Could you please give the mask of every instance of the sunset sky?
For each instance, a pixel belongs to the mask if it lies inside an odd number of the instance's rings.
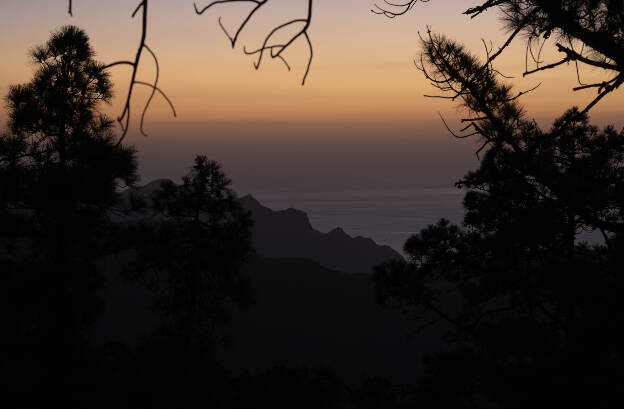
[[[257,72],[252,67],[253,58],[242,54],[243,43],[252,49],[271,22],[282,22],[305,14],[306,0],[273,0],[233,50],[216,22],[221,14],[225,25],[234,30],[250,5],[222,6],[197,17],[190,0],[151,0],[148,43],[158,56],[161,69],[161,87],[175,104],[179,117],[173,120],[166,104],[158,97],[148,113],[146,127],[150,137],[139,136],[134,122],[127,142],[138,146],[143,181],[161,177],[174,178],[184,173],[193,156],[200,153],[221,161],[241,193],[278,187],[315,190],[390,186],[449,186],[476,163],[474,152],[477,141],[458,141],[446,132],[437,115],[440,111],[454,126],[462,114],[450,102],[422,97],[434,91],[412,63],[419,54],[418,32],[430,27],[462,42],[482,56],[481,38],[501,45],[506,34],[494,13],[472,20],[460,13],[478,1],[440,0],[418,5],[407,15],[392,20],[370,13],[373,0],[316,0],[310,32],[315,54],[306,86],[300,85],[307,56],[305,44],[300,40],[286,56],[294,69],[289,72],[279,60],[266,60]],[[88,32],[101,62],[133,59],[140,31],[139,21],[128,16],[139,1],[127,0],[98,1],[74,0],[74,18],[68,16],[66,0],[1,0],[0,5],[0,47],[3,57],[0,67],[0,91],[5,95],[9,84],[27,82],[33,70],[26,55],[29,48],[46,40],[52,30],[66,24],[76,24]],[[572,92],[577,77],[572,67],[513,80],[519,91],[542,82],[542,86],[522,100],[529,114],[545,126],[572,104],[584,105],[594,97],[592,91]],[[595,124],[624,126],[620,110],[624,99],[621,91],[608,97],[592,113]],[[508,75],[521,77],[524,67],[524,44],[517,42],[498,63],[497,68]],[[107,110],[113,117],[119,112],[121,99],[125,97],[130,68],[122,66],[113,69],[117,98]],[[154,64],[146,57],[140,70],[140,78],[148,81],[154,76]],[[133,100],[135,114],[147,96],[144,89]],[[600,72],[583,68],[583,79],[600,78]],[[0,124],[6,123],[6,111],[0,112]]]

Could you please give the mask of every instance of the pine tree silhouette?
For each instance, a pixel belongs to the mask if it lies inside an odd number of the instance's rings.
[[[6,99],[9,113],[9,131],[0,137],[0,235],[3,246],[0,252],[4,333],[2,353],[14,376],[15,384],[48,392],[53,395],[66,393],[62,385],[78,385],[87,354],[84,332],[96,319],[101,303],[96,293],[102,282],[97,262],[107,251],[110,210],[117,204],[119,186],[131,185],[137,179],[135,151],[118,143],[111,129],[112,122],[98,111],[100,104],[110,102],[111,82],[102,65],[96,61],[87,35],[77,27],[66,26],[54,33],[46,43],[33,49],[30,54],[36,67],[32,81],[25,84],[12,86]],[[34,399],[43,395],[26,395]]]

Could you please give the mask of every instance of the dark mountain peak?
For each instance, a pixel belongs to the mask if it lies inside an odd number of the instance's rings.
[[[269,258],[300,258],[313,260],[325,267],[347,273],[371,273],[374,266],[382,262],[393,259],[402,259],[401,255],[388,246],[380,246],[371,239],[361,237],[353,238],[340,227],[334,229],[327,233],[321,233],[313,228],[306,213],[297,209],[273,210],[264,206],[249,194],[240,199],[244,207],[251,212],[254,223],[253,243],[258,255]]]
[[[239,198],[241,203],[247,210],[251,212],[253,217],[256,231],[283,232],[292,232],[309,231],[313,230],[307,214],[301,210],[290,208],[283,210],[273,210],[263,205],[255,198],[249,194]]]
[[[145,196],[149,196],[152,192],[160,188],[163,182],[173,182],[169,179],[163,179],[165,178],[162,179],[157,179],[150,182],[145,185],[136,187],[134,190],[134,192]]]
[[[238,198],[243,207],[251,213],[254,222],[253,233],[253,245],[256,251],[260,256],[268,258],[286,258],[309,259],[327,268],[347,273],[371,273],[374,266],[388,260],[395,259],[402,259],[401,255],[388,246],[380,246],[370,238],[358,237],[353,238],[340,227],[334,229],[327,233],[322,233],[314,229],[307,214],[303,211],[292,208],[281,210],[273,210],[260,203],[254,196],[248,194]],[[152,193],[162,185],[168,179],[160,179],[141,186],[121,192],[122,199],[129,205],[131,194],[149,200]]]
[[[337,237],[344,236],[351,238],[341,227],[337,227],[328,232],[328,235]]]
[[[247,194],[239,198],[239,200],[244,207],[249,209],[253,207],[254,208],[262,208],[269,209],[265,207],[257,200],[257,199],[250,194]]]
[[[354,240],[363,243],[367,243],[370,245],[377,245],[371,238],[361,236],[357,236],[352,239]],[[381,247],[385,247],[390,248],[390,246],[383,245],[379,245]]]
[[[294,225],[299,225],[307,229],[313,229],[311,223],[307,214],[303,211],[293,208],[289,208],[284,210],[275,212],[277,215],[283,217],[290,223]]]

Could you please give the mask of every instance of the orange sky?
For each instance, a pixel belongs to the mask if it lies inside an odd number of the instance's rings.
[[[149,114],[146,128],[152,139],[145,140],[135,135],[136,123],[128,140],[155,154],[153,158],[144,152],[144,173],[147,178],[165,176],[164,172],[180,170],[178,164],[159,168],[157,160],[164,161],[166,157],[155,149],[167,150],[169,139],[176,149],[191,152],[220,146],[216,140],[259,138],[279,151],[285,149],[279,138],[295,138],[285,145],[300,143],[311,148],[319,140],[338,140],[356,151],[362,144],[387,156],[400,151],[407,139],[417,161],[435,151],[442,151],[440,161],[451,160],[443,155],[449,142],[456,144],[444,130],[438,118],[441,111],[452,125],[459,116],[457,107],[446,101],[427,99],[422,94],[434,92],[411,62],[419,53],[418,32],[430,25],[434,31],[442,32],[465,43],[477,53],[482,53],[481,38],[490,39],[497,45],[504,41],[504,32],[492,13],[472,21],[460,12],[477,1],[440,0],[418,5],[409,15],[391,20],[369,13],[373,0],[316,0],[311,32],[315,55],[307,84],[301,88],[300,83],[306,57],[302,41],[288,55],[294,71],[288,72],[279,61],[266,61],[259,71],[254,71],[251,57],[243,55],[240,46],[233,51],[217,24],[218,15],[223,14],[225,24],[234,27],[245,9],[222,7],[202,16],[194,16],[191,0],[151,0],[148,44],[158,55],[161,65],[161,86],[175,103],[179,116],[173,120],[165,103],[157,98]],[[0,90],[5,94],[8,85],[28,81],[32,72],[26,53],[29,48],[44,41],[52,30],[64,24],[75,24],[87,30],[100,59],[105,62],[132,58],[136,50],[139,25],[128,17],[136,2],[132,0],[96,1],[74,0],[75,17],[66,15],[66,0],[1,0],[0,5],[0,47],[3,57],[0,67]],[[543,73],[515,82],[519,90],[543,83],[540,88],[523,99],[530,114],[546,125],[573,104],[583,105],[593,97],[591,91],[576,93],[571,91],[576,79],[574,69],[570,68]],[[621,91],[605,99],[592,113],[596,123],[623,126],[621,104],[624,100]],[[273,7],[259,21],[278,21],[293,16],[306,5],[304,0],[272,0]],[[519,43],[504,55],[497,67],[507,75],[521,76],[524,66],[524,47]],[[118,114],[120,98],[124,96],[129,69],[122,66],[113,71],[117,97],[109,112]],[[250,28],[242,43],[253,45],[262,28],[261,24]],[[154,74],[153,64],[146,58],[139,74],[148,81]],[[472,165],[474,144],[461,142],[467,163]],[[233,173],[242,173],[233,153],[223,146],[223,155],[233,162]],[[147,92],[138,92],[132,104],[137,107],[145,100]],[[584,69],[585,81],[601,73]],[[0,123],[4,123],[6,115],[0,112]],[[358,135],[368,142],[358,143]],[[393,149],[380,148],[394,143]]]

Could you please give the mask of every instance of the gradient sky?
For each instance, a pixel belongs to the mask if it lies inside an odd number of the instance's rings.
[[[252,58],[242,54],[242,43],[252,47],[271,22],[284,21],[304,13],[306,0],[275,0],[241,39],[241,45],[234,51],[216,23],[221,14],[225,25],[234,28],[248,6],[223,6],[200,17],[194,14],[191,0],[151,0],[148,43],[159,57],[161,68],[161,87],[175,103],[179,116],[173,120],[165,103],[157,98],[147,118],[148,139],[137,135],[135,123],[127,141],[138,146],[143,180],[182,175],[196,153],[221,161],[241,193],[275,189],[323,190],[391,186],[449,186],[469,168],[475,167],[475,141],[456,141],[444,129],[438,117],[439,111],[454,125],[462,113],[449,102],[424,98],[422,94],[434,92],[411,62],[419,54],[418,33],[428,26],[463,42],[477,53],[483,54],[481,38],[501,44],[505,34],[494,13],[472,21],[460,12],[478,1],[440,0],[418,5],[409,15],[392,20],[369,13],[373,0],[316,0],[311,30],[315,56],[306,86],[299,86],[306,59],[304,42],[298,43],[287,56],[294,69],[289,73],[279,61],[266,61],[258,72],[252,68]],[[104,62],[134,58],[140,27],[129,15],[138,1],[130,0],[92,1],[74,0],[75,17],[66,15],[67,0],[0,0],[0,47],[3,57],[0,67],[0,91],[5,95],[8,85],[27,81],[33,73],[26,50],[48,38],[50,32],[65,24],[75,24],[87,30],[100,60]],[[529,114],[546,126],[572,104],[583,105],[593,97],[591,91],[575,93],[571,91],[577,78],[572,66],[561,70],[542,73],[514,82],[518,89],[529,88],[542,81],[542,86],[522,100]],[[624,101],[621,91],[608,97],[592,112],[594,123],[624,126],[620,107]],[[524,47],[518,42],[496,65],[503,73],[520,77],[524,68]],[[130,69],[122,66],[115,68],[116,99],[108,110],[113,117],[119,112]],[[140,72],[141,79],[149,80],[154,74],[154,66],[146,57]],[[585,68],[581,73],[587,82],[601,73]],[[136,111],[146,97],[146,92],[138,92],[133,102]],[[0,124],[5,124],[6,112],[1,111]]]

